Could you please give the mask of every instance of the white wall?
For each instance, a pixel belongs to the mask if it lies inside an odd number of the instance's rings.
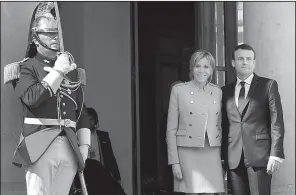
[[[37,3],[35,2],[1,2],[1,82],[1,155],[1,194],[9,195],[9,191],[25,191],[25,174],[24,169],[16,168],[12,163],[13,152],[19,140],[21,124],[21,106],[20,102],[13,93],[12,85],[3,85],[3,67],[9,63],[22,60],[25,54],[29,29],[29,25],[32,13]]]
[[[295,194],[295,2],[244,2],[244,42],[253,46],[256,52],[256,67],[255,72],[262,76],[271,78],[277,80],[282,102],[284,114],[285,130],[284,146],[286,158],[284,162],[280,167],[279,172],[275,173],[272,180],[272,195]]]
[[[115,156],[118,163],[124,188],[128,195],[132,195],[132,126],[131,103],[131,63],[130,30],[130,2],[89,2],[84,4],[83,41],[83,60],[87,75],[86,98],[87,105],[95,108],[98,112],[100,123],[100,129],[109,132],[110,137]]]

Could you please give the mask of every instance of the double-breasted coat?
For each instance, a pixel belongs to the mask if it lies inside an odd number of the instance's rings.
[[[181,83],[172,87],[169,106],[167,126],[167,132],[168,158],[169,164],[179,163],[177,150],[177,146],[194,147],[203,147],[205,140],[205,134],[207,131],[210,146],[221,146],[222,131],[221,126],[221,103],[222,93],[221,88],[209,82],[203,89],[198,89],[192,80],[191,82]]]
[[[168,160],[168,164],[175,164],[179,163],[181,168],[182,176],[182,180],[174,178],[174,192],[197,193],[218,193],[224,191],[223,176],[220,154],[220,150],[222,134],[221,123],[221,103],[222,93],[221,88],[208,82],[203,88],[199,88],[193,81],[177,84],[172,87],[168,113],[167,130]]]

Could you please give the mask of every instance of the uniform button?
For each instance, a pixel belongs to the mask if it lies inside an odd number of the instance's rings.
[[[194,113],[190,112],[191,115]]]
[[[71,91],[68,91],[68,94],[71,94]]]
[[[63,115],[66,115],[66,112],[64,110]]]
[[[193,104],[193,101],[191,99],[190,103]]]
[[[189,136],[190,139],[193,137]]]
[[[216,101],[212,102],[215,104],[216,104]]]
[[[192,126],[192,124],[189,124],[189,126]]]
[[[218,112],[216,112],[216,115],[218,115]]]
[[[212,92],[210,92],[210,95],[212,95]]]
[[[205,115],[205,113],[202,113],[202,115]]]
[[[218,125],[215,126],[218,127]]]
[[[195,93],[191,92],[189,93],[192,95]]]
[[[63,95],[60,95],[61,98],[63,98]]]
[[[65,106],[67,104],[64,103],[61,105]]]

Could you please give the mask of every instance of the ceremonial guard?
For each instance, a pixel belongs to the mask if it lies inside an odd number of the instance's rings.
[[[76,172],[84,169],[90,143],[90,129],[89,118],[84,103],[84,96],[83,87],[85,84],[85,73],[83,69],[77,68],[72,55],[68,52],[60,52],[61,37],[60,28],[58,27],[57,6],[52,2],[42,2],[36,7],[32,16],[28,41],[29,41],[25,59],[21,62],[7,65],[4,70],[4,77],[5,83],[13,83],[15,88],[15,92],[22,102],[24,122],[19,143],[14,153],[13,164],[26,167],[27,195],[67,195],[69,191]]]

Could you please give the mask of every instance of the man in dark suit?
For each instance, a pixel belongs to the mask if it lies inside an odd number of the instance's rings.
[[[274,80],[257,76],[254,72],[255,64],[255,50],[249,45],[243,44],[236,47],[232,55],[232,66],[236,69],[237,80],[229,84],[222,88],[223,92],[222,103],[222,113],[223,117],[222,122],[223,133],[222,144],[222,158],[225,162],[225,166],[228,171],[232,188],[232,195],[270,195],[271,175],[278,170],[279,164],[285,159],[283,146],[284,132],[284,124],[282,107],[277,82]]]
[[[117,162],[115,157],[113,151],[110,138],[109,137],[109,133],[104,131],[99,130],[99,122],[97,113],[94,109],[89,107],[87,110],[88,114],[89,114],[91,130],[91,144],[89,156],[90,159],[95,159],[103,164],[104,166],[112,175],[120,184],[121,182],[121,178]]]
[[[90,123],[91,137],[91,142],[88,159],[86,161],[84,172],[86,186],[89,195],[95,195],[99,194],[110,195],[126,195],[121,185],[121,178],[117,163],[112,149],[111,143],[108,132],[98,130],[99,122],[97,113],[94,109],[90,107],[86,109],[89,116]],[[74,180],[74,185],[72,186],[72,190],[70,194],[77,195],[81,194],[81,190],[79,190],[81,187],[79,178],[77,173]]]

